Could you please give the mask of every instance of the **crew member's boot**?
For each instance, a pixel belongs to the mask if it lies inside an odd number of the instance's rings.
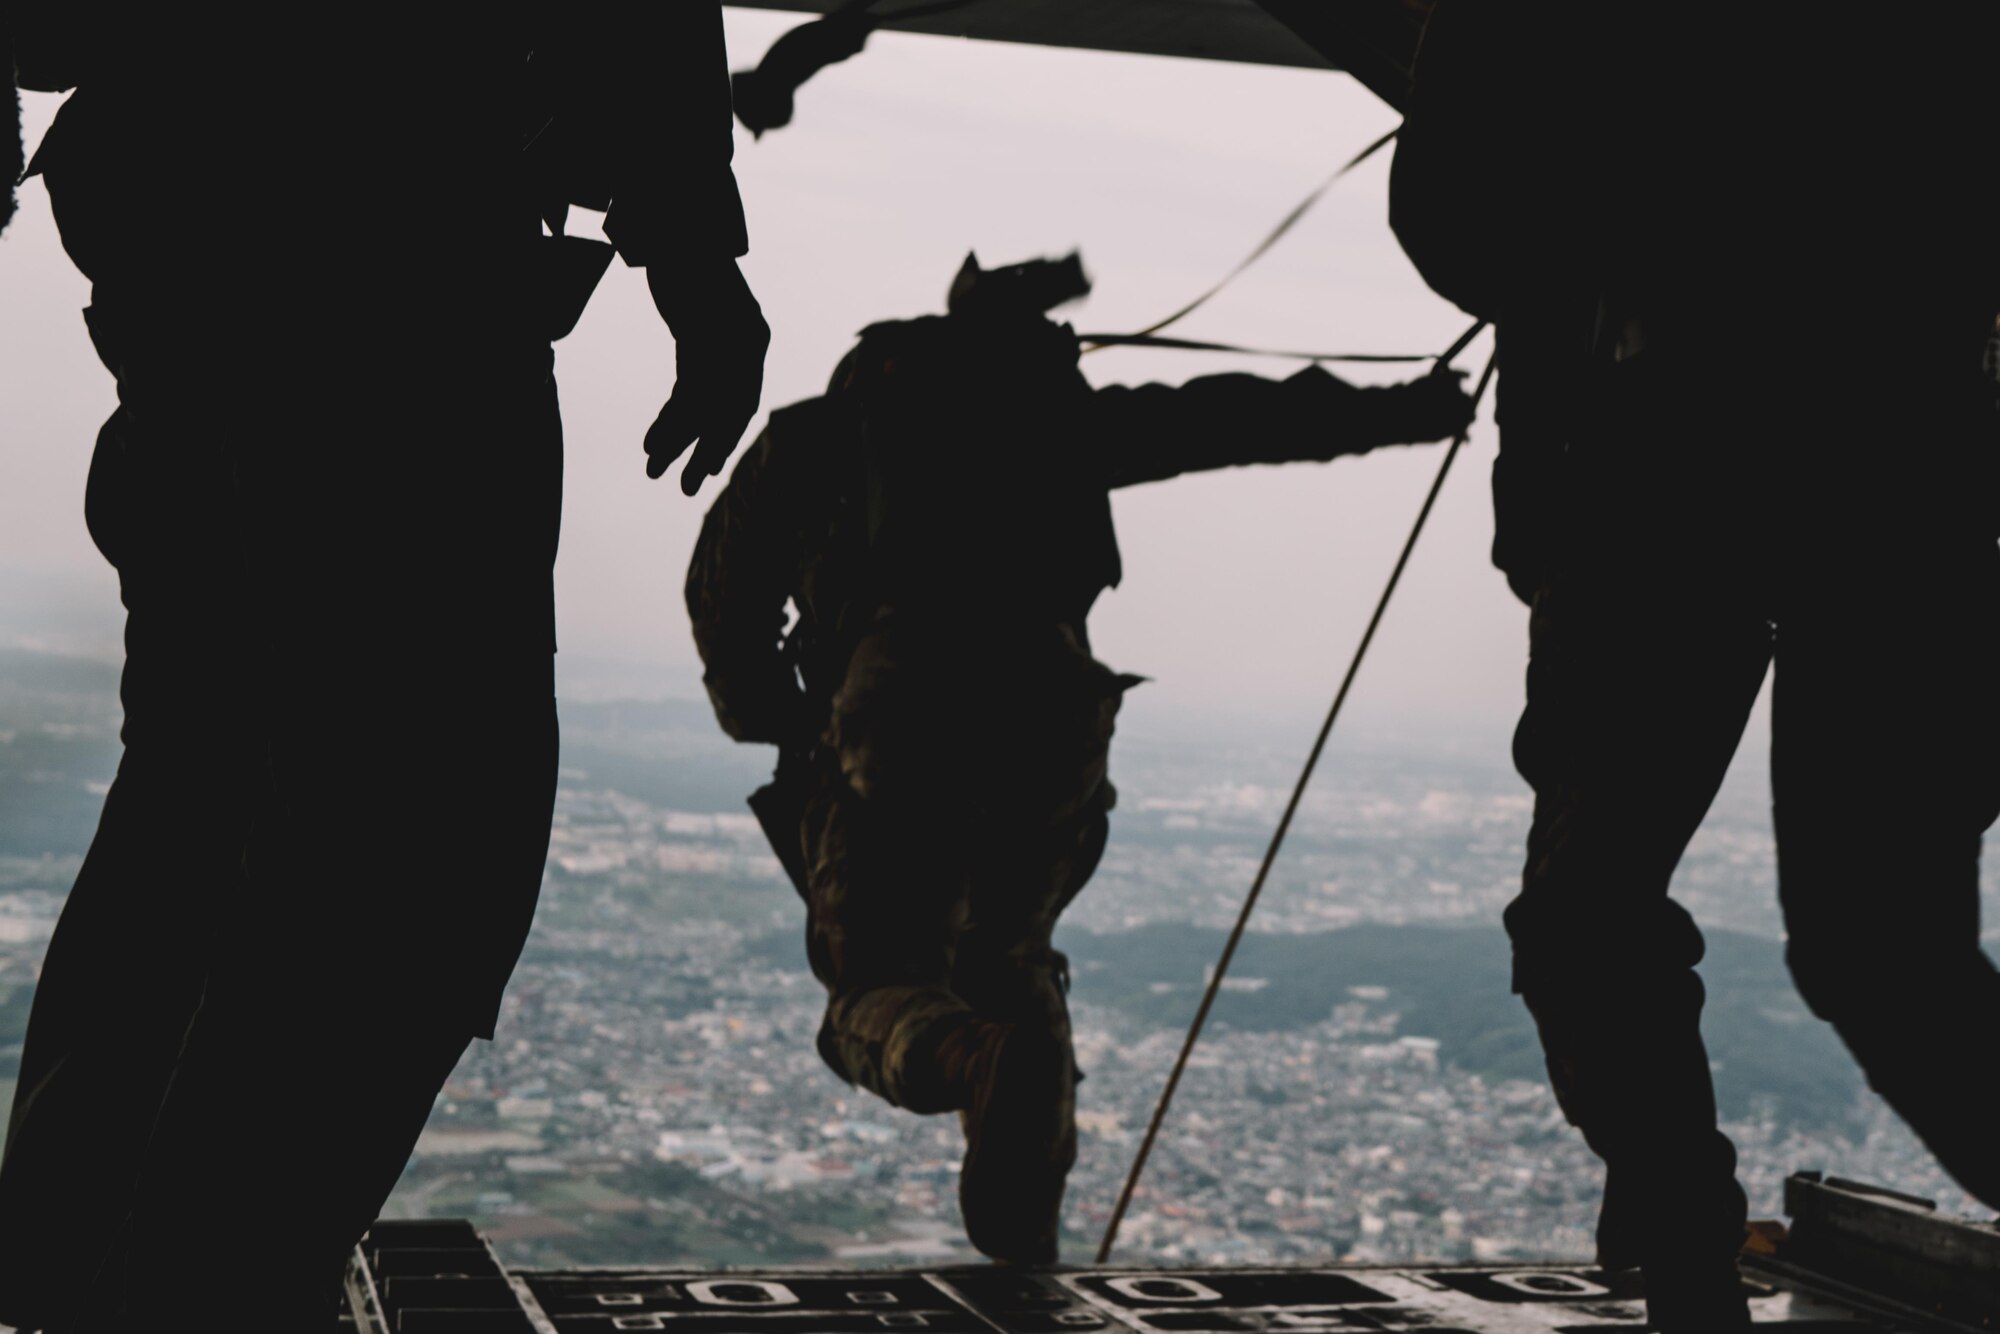
[[[1728,1229],[1709,1225],[1715,1215],[1731,1212],[1736,1192],[1715,1189],[1707,1210],[1661,1203],[1675,1198],[1672,1184],[1640,1183],[1640,1174],[1627,1174],[1614,1166],[1604,1181],[1604,1211],[1598,1222],[1598,1263],[1610,1270],[1637,1269],[1646,1283],[1646,1317],[1661,1334],[1721,1334],[1750,1328],[1750,1303],[1736,1265],[1741,1239],[1731,1248]],[[1680,1176],[1680,1187],[1698,1183],[1709,1172],[1686,1166],[1665,1176]]]
[[[960,1204],[968,1236],[975,1248],[996,1260],[1016,1264],[1047,1264],[1057,1261],[1060,1213],[1066,1178],[1076,1156],[1073,1056],[1067,1041],[1043,1027],[975,1022],[963,1025],[945,1039],[939,1052],[940,1067],[960,1079],[967,1096],[960,1114],[968,1145],[960,1177]]]
[[[1665,1334],[1721,1334],[1750,1327],[1747,1296],[1736,1266],[1745,1234],[1746,1199],[1735,1177],[1735,1150],[1718,1128],[1708,1059],[1699,1034],[1702,987],[1693,971],[1673,970],[1647,989],[1647,1005],[1636,1009],[1595,1003],[1615,989],[1602,983],[1592,992],[1525,995],[1542,1037],[1553,1089],[1564,1112],[1606,1164],[1607,1177],[1598,1231],[1598,1261],[1607,1269],[1639,1268],[1643,1275],[1651,1326]]]
[[[1729,1334],[1752,1329],[1745,1289],[1734,1256],[1698,1264],[1689,1262],[1648,1264],[1643,1269],[1649,1325],[1663,1334]]]

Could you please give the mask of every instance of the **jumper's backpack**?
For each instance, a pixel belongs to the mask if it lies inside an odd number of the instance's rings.
[[[1107,493],[1085,434],[1090,388],[1077,367],[1078,343],[1070,327],[1050,321],[1043,310],[1089,290],[1075,256],[984,271],[970,255],[953,285],[948,315],[871,325],[837,371],[828,396],[852,435],[851,500],[862,563],[854,600],[925,617],[1056,621],[1081,625],[1098,591],[1119,581],[1119,564]]]
[[[1119,697],[1140,678],[1116,675],[1090,654],[1084,623],[1092,602],[1120,573],[1107,489],[1086,434],[1090,388],[1078,369],[1077,337],[1043,311],[1088,289],[1073,257],[988,271],[970,257],[954,283],[948,315],[871,325],[842,363],[805,425],[834,466],[812,511],[827,514],[792,641],[810,693],[828,705],[821,754],[865,797],[938,806],[941,819],[999,818],[1012,827],[1059,827],[1110,798],[1103,761]],[[779,784],[752,801],[782,851],[795,827]]]

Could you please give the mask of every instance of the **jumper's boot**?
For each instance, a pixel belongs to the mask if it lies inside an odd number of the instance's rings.
[[[968,1095],[960,1115],[968,1143],[960,1179],[961,1210],[969,1239],[979,1251],[998,1261],[1016,1264],[1048,1264],[1057,1261],[1060,1212],[1067,1175],[1076,1157],[1073,1056],[1068,1041],[1045,1028],[1022,1024],[968,1023],[945,1040],[939,1062],[961,1076]]]

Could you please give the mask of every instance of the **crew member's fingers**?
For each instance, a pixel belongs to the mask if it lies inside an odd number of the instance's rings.
[[[692,400],[697,396],[688,390],[684,383],[677,382],[674,391],[646,433],[643,446],[648,457],[646,468],[648,477],[656,479],[662,476],[671,464],[694,444],[700,433],[700,415]]]
[[[720,409],[713,414],[683,472],[681,482],[684,493],[691,496],[698,490],[703,480],[720,474],[746,433],[757,408],[753,400],[748,406],[731,409]]]
[[[703,482],[717,470],[708,467],[708,462],[704,452],[708,438],[705,434],[703,441],[689,457],[680,478],[680,486],[684,495],[692,497],[697,494]]]

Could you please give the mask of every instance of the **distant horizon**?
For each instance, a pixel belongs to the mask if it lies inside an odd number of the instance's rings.
[[[1233,746],[1275,750],[1301,762],[1320,726],[1335,683],[1328,682],[1328,698],[1311,707],[1296,707],[1294,703],[1244,700],[1151,708],[1143,687],[1129,694],[1119,719],[1117,740],[1127,746]],[[1343,718],[1321,765],[1337,766],[1343,754],[1441,759],[1514,775],[1507,738],[1493,719],[1478,725],[1446,718]],[[557,703],[587,708],[624,704],[670,704],[689,707],[707,721],[710,705],[697,677],[681,670],[683,665],[557,654]],[[10,653],[90,663],[110,670],[122,666],[123,652],[116,644],[86,648],[13,634],[0,622],[0,660]],[[1754,728],[1746,734],[1730,769],[1731,783],[1762,782],[1769,751],[1768,733]],[[745,746],[747,752],[769,751],[768,747]],[[727,741],[717,725],[714,739]]]

